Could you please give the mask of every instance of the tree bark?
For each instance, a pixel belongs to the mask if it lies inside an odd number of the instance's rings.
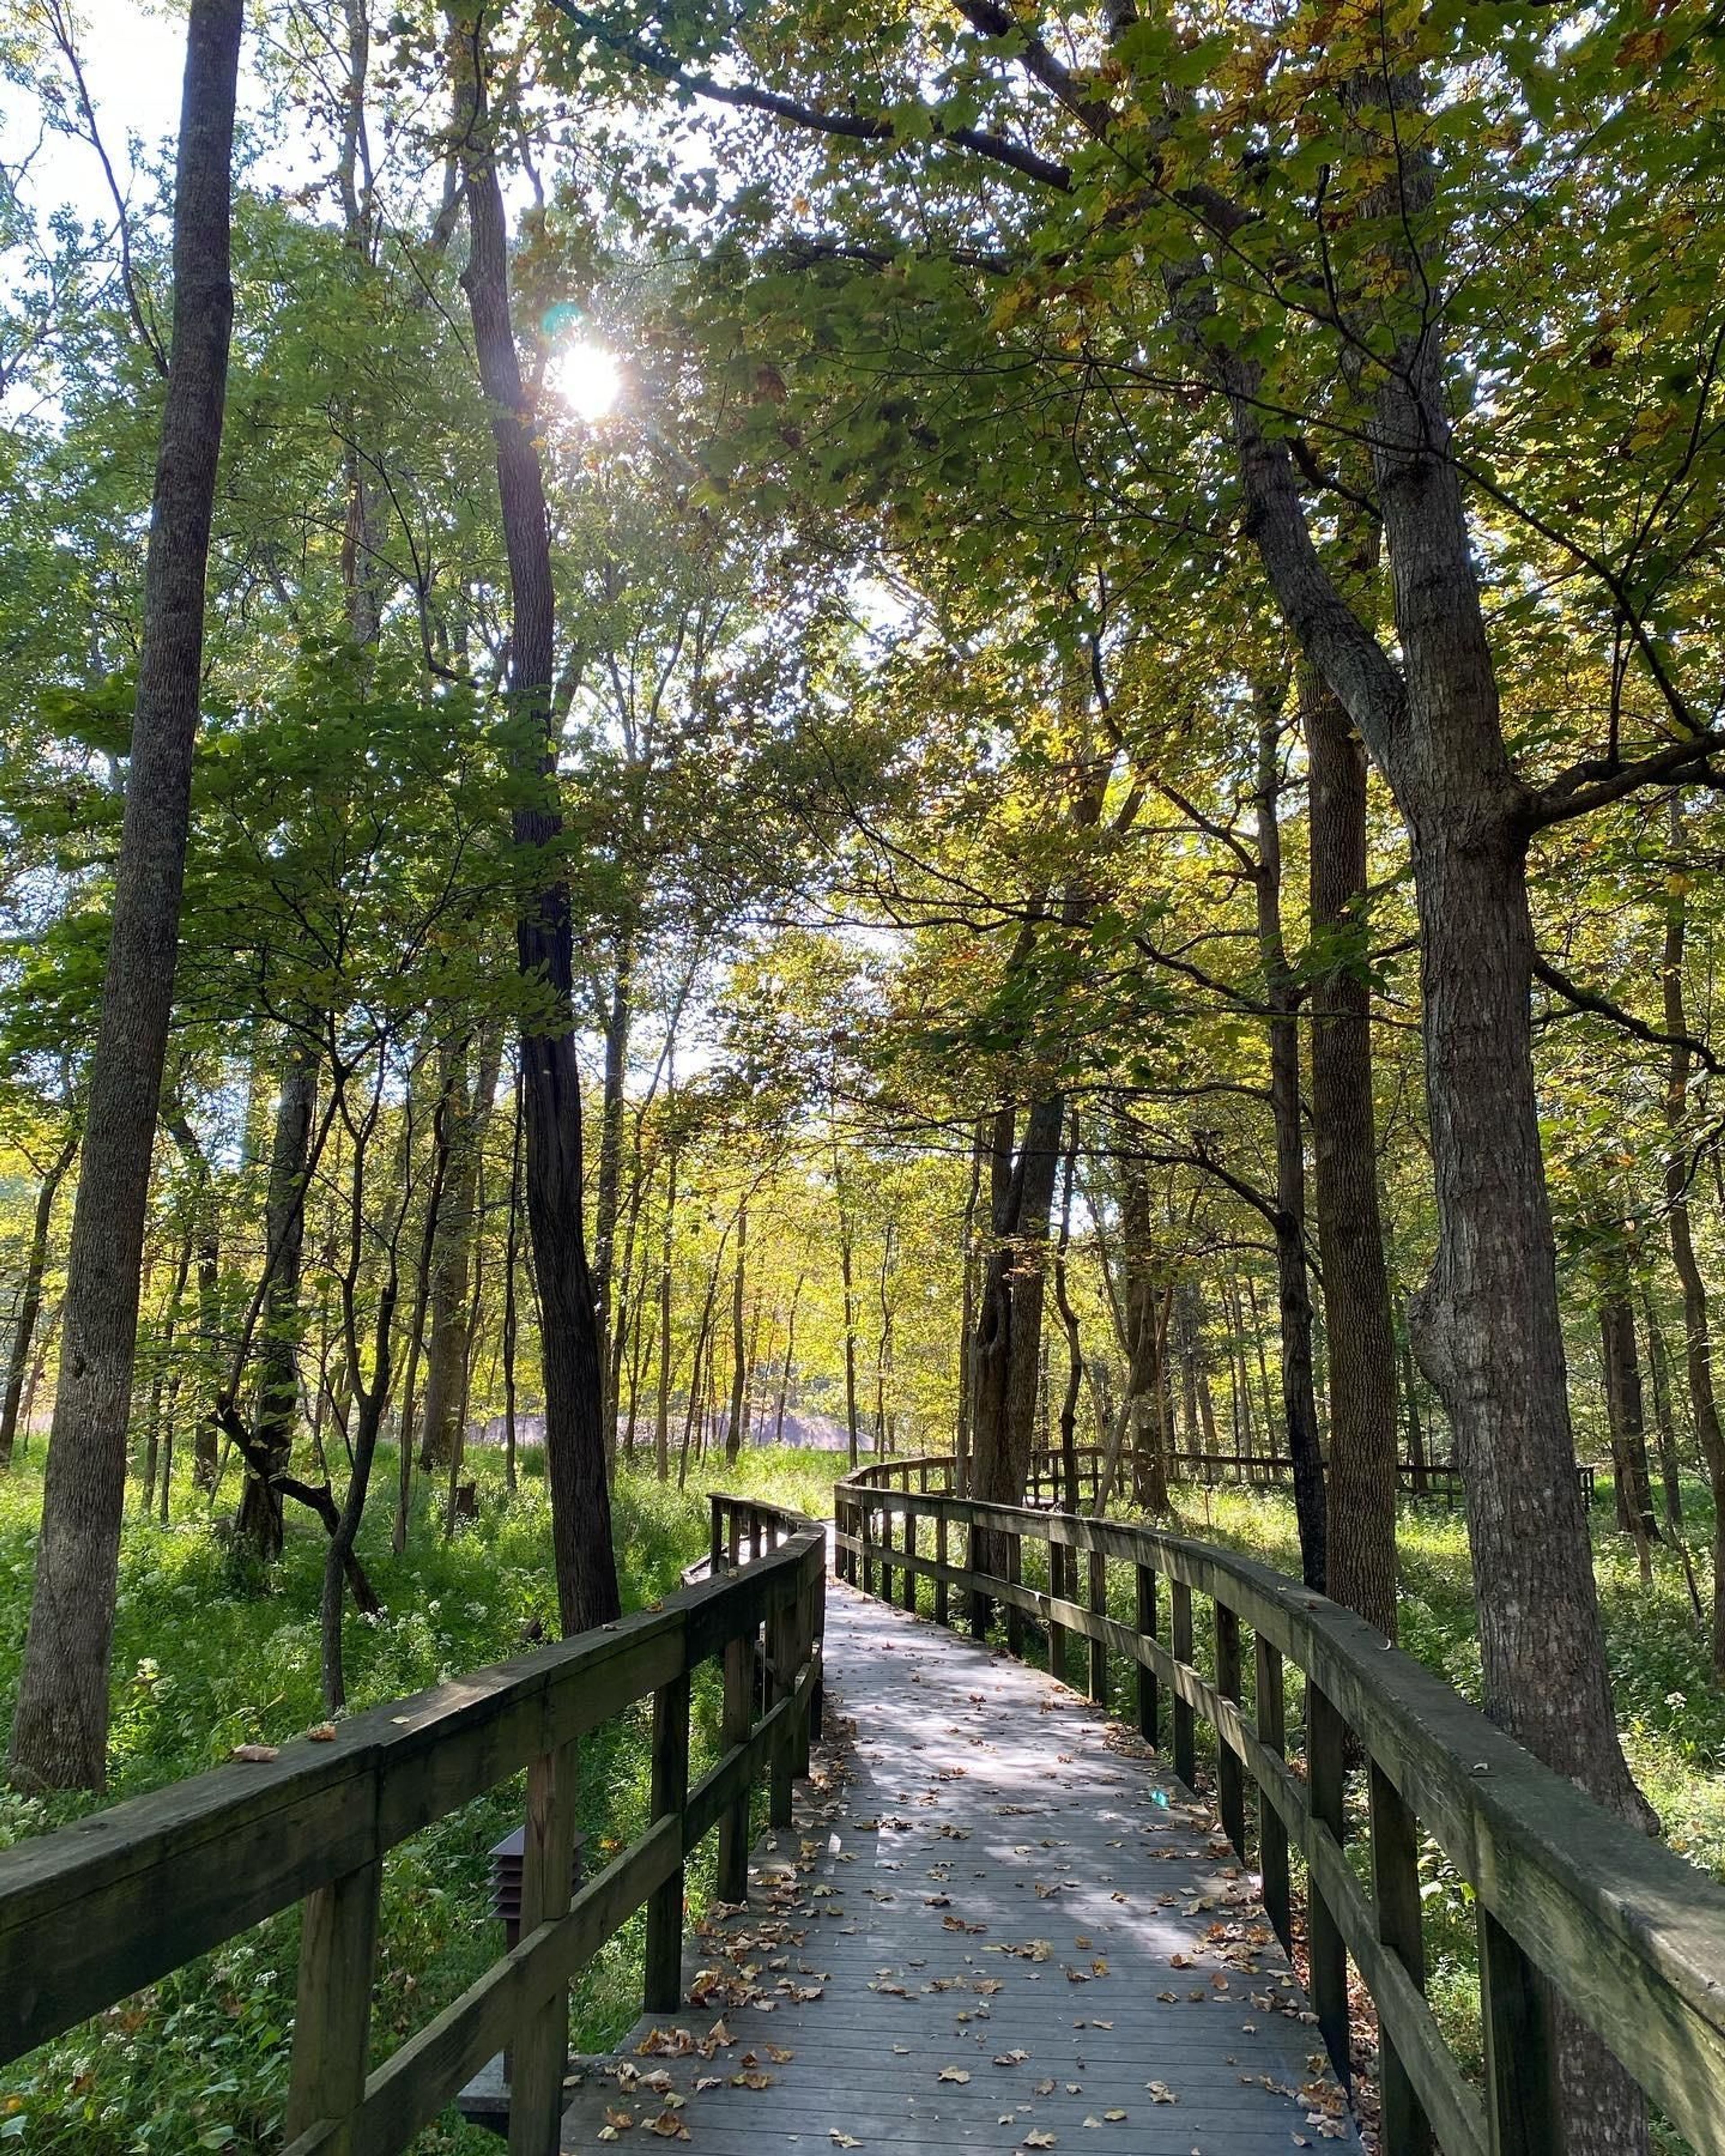
[[[747,1224],[747,1204],[746,1198],[740,1205],[737,1219],[736,1253],[732,1306],[732,1375],[726,1437],[725,1455],[727,1466],[736,1465],[742,1442],[742,1414],[747,1381],[747,1358],[745,1330],[745,1295]]]
[[[971,1492],[985,1502],[1012,1506],[1022,1502],[1034,1443],[1046,1250],[1065,1114],[1064,1095],[1031,1106],[1019,1141],[1013,1108],[999,1109],[993,1120],[990,1151],[990,1237],[978,1296],[973,1353],[975,1379],[972,1432]]]
[[[446,1468],[461,1445],[461,1414],[473,1342],[469,1295],[480,1217],[477,1204],[481,1156],[500,1072],[502,1042],[499,1029],[490,1025],[480,1040],[473,1091],[467,1092],[465,1050],[452,1051],[446,1075],[446,1094],[454,1105],[448,1132],[448,1163],[437,1220],[430,1287],[427,1381],[418,1460],[422,1469]]]
[[[12,1778],[23,1787],[101,1789],[105,1777],[109,1671],[126,1472],[126,1446],[151,1153],[172,1002],[202,675],[204,588],[223,411],[233,304],[229,258],[232,145],[242,0],[193,0],[189,18],[175,192],[173,336],[156,473],[144,595],[142,640],[107,966],[91,1066],[84,1156],[71,1235],[61,1359],[32,1602],[9,1757]]]
[[[515,756],[526,786],[512,818],[515,844],[543,880],[516,920],[517,965],[536,1006],[521,1034],[527,1209],[542,1304],[547,1460],[561,1620],[566,1635],[615,1619],[619,1610],[603,1420],[603,1345],[585,1247],[581,1093],[573,1019],[572,916],[556,775],[557,742],[552,724],[553,597],[548,523],[530,401],[524,390],[511,320],[505,213],[485,101],[483,32],[451,10],[451,42],[468,123],[458,130],[471,247],[462,282],[468,295],[482,383],[490,404],[511,602],[511,702],[521,730]]]
[[[57,1194],[77,1152],[77,1138],[69,1135],[46,1171],[38,1189],[8,1367],[3,1404],[0,1404],[0,1472],[11,1466],[23,1396],[29,1366],[32,1345],[40,1311],[53,1212]]]
[[[1681,810],[1674,797],[1671,808],[1673,859],[1666,885],[1662,961],[1662,1000],[1665,1029],[1673,1040],[1668,1062],[1664,1114],[1670,1135],[1666,1154],[1665,1187],[1669,1240],[1683,1297],[1686,1370],[1693,1424],[1713,1498],[1712,1603],[1710,1629],[1712,1663],[1716,1673],[1725,1678],[1725,1440],[1714,1387],[1708,1297],[1694,1249],[1689,1199],[1691,1168],[1683,1139],[1686,1119],[1690,1053],[1681,1044],[1687,1036],[1685,986],[1686,887],[1681,868]]]
[[[1357,912],[1367,883],[1367,788],[1364,753],[1338,701],[1311,669],[1303,670],[1301,706],[1310,767],[1310,923],[1322,966],[1311,990],[1314,1188],[1329,1362],[1328,1594],[1396,1639],[1397,1400],[1395,1342],[1378,1189],[1368,983],[1363,971],[1364,923]]]
[[[247,1469],[234,1524],[236,1534],[263,1563],[275,1562],[283,1553],[283,1509],[275,1477],[290,1466],[299,1400],[300,1296],[306,1188],[317,1093],[318,1056],[310,1040],[295,1038],[283,1064],[275,1123],[265,1209],[266,1247],[272,1265],[263,1316],[256,1440],[270,1467],[262,1478]]]
[[[1668,1354],[1651,1291],[1644,1286],[1641,1296],[1641,1317],[1645,1332],[1657,1436],[1665,1522],[1673,1536],[1680,1536],[1683,1523],[1680,1459],[1672,1407]]]
[[[1258,869],[1255,878],[1258,936],[1269,1018],[1270,1083],[1277,1170],[1273,1224],[1276,1257],[1282,1409],[1290,1457],[1304,1584],[1317,1593],[1326,1592],[1327,1576],[1327,1511],[1313,1382],[1312,1304],[1306,1251],[1305,1146],[1301,1106],[1297,988],[1287,961],[1281,917],[1280,805],[1281,787],[1280,699],[1259,691],[1255,698],[1259,708],[1256,799]]]

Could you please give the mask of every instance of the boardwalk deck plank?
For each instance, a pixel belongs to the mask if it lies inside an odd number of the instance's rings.
[[[849,2134],[865,2151],[1023,2150],[1034,2133],[1092,2156],[1280,2156],[1301,2145],[1360,2151],[1352,2120],[1327,2115],[1338,2097],[1305,1999],[1243,1874],[1213,1823],[1122,1727],[1040,1674],[841,1586],[828,1586],[829,1728],[848,1729],[849,1780],[835,1792],[799,1791],[797,1827],[766,1838],[751,1866],[751,1907],[690,1948],[685,1991],[701,1970],[750,1969],[766,2000],[722,2008],[732,2044],[708,2058],[639,2056],[646,2032],[682,2025],[703,2040],[722,2010],[720,1999],[641,2024],[617,2056],[588,2070],[563,2121],[565,2156],[598,2149],[608,2107],[632,2118],[617,2139],[644,2149],[663,2098],[626,2084],[631,2071],[668,2073],[692,2151],[713,2156],[809,2156]],[[732,2085],[747,2051],[771,2081],[762,2089]],[[721,2076],[723,2086],[696,2092],[697,2076]]]

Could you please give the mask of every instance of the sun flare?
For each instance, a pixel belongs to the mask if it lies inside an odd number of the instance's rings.
[[[551,385],[579,419],[591,423],[603,418],[615,408],[622,389],[621,371],[616,357],[598,344],[582,341],[565,346],[553,357],[547,369]]]

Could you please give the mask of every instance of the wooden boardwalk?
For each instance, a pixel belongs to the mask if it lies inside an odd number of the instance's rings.
[[[587,2069],[564,2120],[564,2152],[682,2138],[709,2156],[810,2156],[818,2150],[1076,2149],[1103,2156],[1280,2156],[1296,2147],[1361,2148],[1293,1974],[1213,1817],[1146,1756],[1135,1737],[1039,1673],[829,1581],[827,1625],[829,1772],[798,1794],[797,1830],[767,1837],[752,1867],[750,1905],[691,1943],[683,2014],[642,2023],[619,2053]]]

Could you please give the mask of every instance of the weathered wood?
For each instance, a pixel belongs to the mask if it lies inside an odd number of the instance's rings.
[[[1351,2076],[1346,1951],[1336,1913],[1321,1879],[1315,1879],[1308,1911],[1309,1984],[1320,2030],[1335,2070],[1346,2086]],[[1307,1697],[1307,1756],[1311,1814],[1314,1823],[1327,1830],[1339,1850],[1345,1838],[1345,1774],[1346,1726],[1333,1704],[1322,1691],[1308,1681]]]
[[[1562,2156],[1555,2082],[1555,2059],[1548,1995],[1532,1961],[1487,1907],[1480,1908],[1478,1920],[1480,1977],[1486,2070],[1486,2113],[1490,2156]]]
[[[1174,1773],[1189,1789],[1195,1780],[1195,1727],[1193,1707],[1183,1690],[1177,1686],[1173,1711]],[[1194,1617],[1191,1585],[1183,1578],[1177,1578],[1171,1581],[1172,1624],[1171,1628],[1172,1661],[1176,1666],[1191,1666],[1194,1652]]]
[[[752,1723],[756,1637],[752,1629],[747,1635],[733,1638],[725,1647],[721,1741],[727,1750],[742,1744],[749,1736]],[[746,1900],[750,1806],[746,1784],[741,1794],[726,1808],[719,1820],[716,1890],[721,1900],[736,1902]]]
[[[916,1557],[918,1514],[915,1509],[907,1509],[904,1515],[904,1549],[910,1561],[905,1565],[902,1581],[903,1607],[913,1614],[916,1608],[916,1574],[914,1560]]]
[[[570,1908],[579,1746],[572,1742],[532,1763],[528,1770],[521,1920],[523,1937],[561,1920]],[[562,2087],[567,2047],[568,2007],[567,1987],[557,1987],[519,2024],[514,2034],[511,2071],[510,2156],[557,2156]]]
[[[944,1627],[949,1623],[949,1586],[946,1578],[937,1574],[934,1589],[933,1615],[936,1625]],[[937,1564],[944,1571],[948,1563],[948,1524],[947,1514],[943,1509],[937,1512],[936,1519],[935,1555]]]
[[[1373,1886],[1378,1939],[1398,1957],[1415,1989],[1424,1993],[1425,1974],[1418,1869],[1418,1835],[1414,1816],[1382,1769],[1373,1763],[1368,1774]],[[1426,2156],[1432,2145],[1430,2127],[1389,2030],[1380,2024],[1379,2083],[1384,2131],[1388,2146],[1409,2156]]]
[[[768,1706],[769,1709],[791,1702],[796,1671],[801,1659],[797,1636],[797,1609],[794,1604],[774,1614],[767,1628]],[[792,1825],[794,1727],[788,1726],[773,1748],[769,1773],[769,1824],[775,1829],[787,1829]],[[914,1573],[907,1573],[906,1578],[914,1583]]]
[[[1025,1644],[1023,1603],[1016,1595],[1006,1597],[1008,1651],[1016,1657],[1022,1657]],[[1006,1541],[1007,1581],[1011,1587],[1017,1588],[1022,1584],[1022,1535],[1010,1532]]]
[[[1219,1810],[1224,1831],[1244,1863],[1247,1857],[1244,1777],[1241,1758],[1231,1745],[1224,1742],[1219,1746],[1218,1772]],[[1216,1687],[1220,1696],[1238,1707],[1242,1699],[1242,1669],[1240,1621],[1236,1613],[1219,1601],[1214,1608],[1216,1667]]]
[[[651,1806],[654,1820],[682,1814],[688,1802],[690,1743],[690,1677],[685,1670],[654,1694]],[[648,2012],[670,2013],[680,2000],[685,1873],[681,1865],[654,1893],[647,1907],[643,2004]]]
[[[368,2061],[382,1866],[374,1861],[314,1892],[305,1902],[301,1936],[293,2051],[283,2131],[291,2138],[325,2118],[345,2125],[363,2097]],[[337,2156],[347,2156],[346,2141],[340,2134],[331,2145]]]
[[[1108,1652],[1106,1640],[1092,1635],[1088,1642],[1088,1692],[1092,1702],[1106,1710],[1109,1702],[1109,1673]],[[1107,1559],[1101,1552],[1091,1552],[1088,1563],[1089,1608],[1093,1614],[1107,1617]]]
[[[1262,1896],[1274,1929],[1286,1948],[1291,1949],[1292,1934],[1288,1828],[1260,1776],[1259,1839]],[[1256,1738],[1268,1751],[1280,1757],[1286,1750],[1285,1683],[1281,1653],[1260,1630],[1255,1635],[1255,1709]]]
[[[1139,1735],[1153,1748],[1159,1748],[1159,1697],[1158,1680],[1153,1666],[1146,1661],[1137,1661],[1135,1673],[1136,1702]],[[1158,1617],[1157,1575],[1153,1568],[1138,1563],[1134,1566],[1136,1627],[1142,1638],[1155,1639],[1158,1630]]]

